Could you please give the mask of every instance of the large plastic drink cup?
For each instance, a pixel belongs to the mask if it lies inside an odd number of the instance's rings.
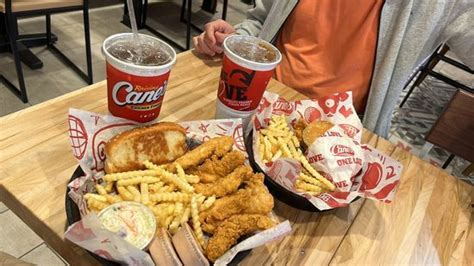
[[[223,43],[224,51],[224,55],[218,91],[218,96],[216,118],[242,118],[244,122],[244,128],[246,128],[261,99],[275,68],[281,60],[281,54],[276,47],[265,41],[255,37],[249,36],[233,35],[226,38]]]
[[[138,46],[133,44],[131,33],[122,33],[110,36],[104,41],[102,49],[106,59],[106,66],[108,97],[108,105],[109,111],[112,115],[132,120],[143,123],[151,121],[157,118],[160,112],[170,73],[171,68],[176,61],[176,54],[173,48],[164,42],[156,38],[146,35],[140,34],[140,42]]]

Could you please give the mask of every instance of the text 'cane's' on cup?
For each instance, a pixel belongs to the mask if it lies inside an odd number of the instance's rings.
[[[110,113],[116,116],[144,123],[151,121],[157,118],[160,112],[171,68],[176,63],[176,54],[173,48],[164,42],[154,37],[142,34],[140,34],[138,46],[132,38],[132,33],[122,33],[110,36],[104,41],[102,50],[106,58],[107,86],[108,92],[108,106]]]

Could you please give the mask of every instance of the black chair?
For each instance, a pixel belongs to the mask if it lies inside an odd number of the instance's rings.
[[[417,78],[410,88],[400,104],[401,109],[415,88],[420,85],[423,80],[429,75],[463,91],[470,94],[474,93],[474,89],[456,81],[434,70],[439,61],[443,61],[451,65],[469,73],[474,75],[474,71],[465,65],[445,55],[449,51],[449,47],[445,44],[441,44],[436,50],[416,72],[411,76],[404,89],[410,84],[412,79],[418,74]],[[432,128],[425,138],[426,142],[421,149],[420,153],[420,157],[423,158],[426,156],[433,146],[433,142],[430,138],[430,134],[439,123],[440,120],[450,105],[448,104],[441,116]],[[458,153],[450,149],[449,145],[445,144],[440,144],[441,142],[437,140],[436,144],[451,152],[451,153],[447,160],[443,163],[442,168],[444,169],[448,167],[451,162]],[[453,102],[454,97],[449,104]],[[459,92],[455,95],[459,94]]]
[[[446,83],[454,87],[468,91],[472,93],[474,92],[474,89],[469,87],[454,80],[440,73],[433,70],[439,61],[444,61],[449,64],[462,70],[471,73],[469,74],[474,74],[474,71],[465,65],[453,59],[446,56],[446,54],[449,50],[449,47],[444,44],[439,47],[436,50],[416,72],[414,73],[406,84],[404,90],[410,84],[412,79],[419,73],[418,77],[409,89],[406,95],[403,99],[400,104],[401,109],[415,88],[420,85],[423,80],[429,75]]]
[[[67,65],[73,69],[77,74],[89,84],[93,83],[89,21],[88,6],[88,0],[24,0],[20,1],[10,0],[0,0],[0,13],[3,13],[6,34],[8,38],[10,49],[13,55],[19,84],[19,89],[12,83],[0,74],[0,80],[18,97],[26,104],[28,100],[27,94],[21,62],[20,53],[22,49],[27,49],[25,45],[29,40],[18,34],[18,19],[24,17],[45,15],[46,19],[46,44],[49,50]],[[85,41],[85,45],[87,65],[87,74],[85,73],[56,47],[53,43],[57,40],[51,32],[51,14],[74,11],[83,10]]]

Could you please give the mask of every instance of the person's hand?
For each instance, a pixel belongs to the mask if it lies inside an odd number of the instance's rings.
[[[196,51],[202,53],[212,56],[219,54],[223,52],[222,44],[225,38],[231,34],[236,33],[234,27],[225,21],[220,19],[215,21],[210,22],[205,25],[205,31],[201,34],[197,36],[193,37],[193,44]]]

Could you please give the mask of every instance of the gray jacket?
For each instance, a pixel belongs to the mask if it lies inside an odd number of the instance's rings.
[[[385,0],[381,14],[377,46],[375,66],[363,123],[366,128],[382,136],[387,137],[390,126],[391,117],[404,85],[417,66],[421,64],[442,43],[446,42],[450,48],[463,62],[473,68],[474,62],[474,0]],[[274,42],[286,19],[297,4],[299,0],[256,0],[256,7],[248,11],[247,19],[236,27],[238,34],[258,36],[263,39]]]

